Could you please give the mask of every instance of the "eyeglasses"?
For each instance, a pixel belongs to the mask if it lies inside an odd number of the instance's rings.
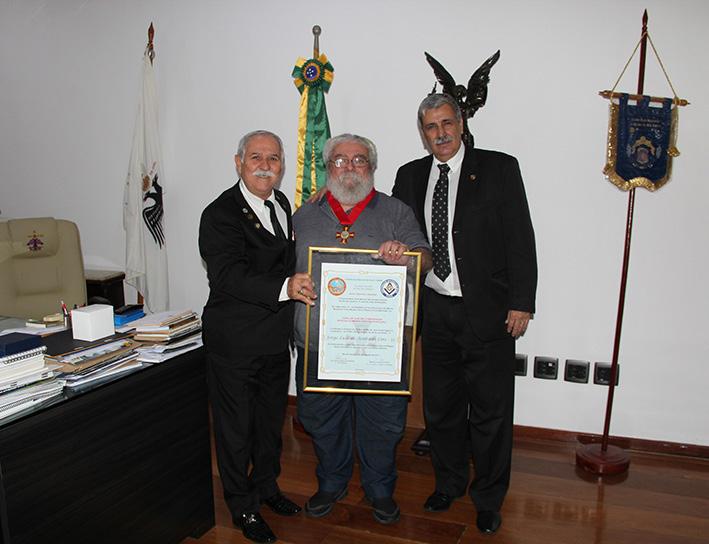
[[[346,157],[339,156],[329,162],[337,168],[344,168],[350,164],[354,167],[363,167],[369,165],[369,160],[365,156],[361,155],[357,155],[350,159]]]

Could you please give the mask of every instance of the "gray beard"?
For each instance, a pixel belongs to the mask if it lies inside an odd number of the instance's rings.
[[[345,172],[334,178],[328,176],[327,183],[327,187],[334,197],[341,204],[347,206],[353,206],[368,196],[372,189],[374,184],[373,176],[369,175],[361,175],[356,172]]]

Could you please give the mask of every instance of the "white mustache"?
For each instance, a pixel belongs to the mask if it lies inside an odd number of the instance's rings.
[[[434,143],[437,145],[448,143],[453,141],[453,138],[449,135],[445,135],[434,139]]]
[[[271,171],[263,170],[257,170],[252,173],[255,177],[266,178],[274,178],[275,174]]]

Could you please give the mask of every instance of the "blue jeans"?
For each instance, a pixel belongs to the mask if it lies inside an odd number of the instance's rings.
[[[392,496],[397,476],[395,462],[396,448],[404,433],[408,400],[406,397],[387,395],[313,393],[303,393],[303,371],[304,349],[298,346],[296,374],[298,416],[306,431],[311,435],[318,460],[316,471],[320,490],[332,493],[338,492],[346,487],[352,475],[354,462],[353,437],[360,463],[360,474],[361,484],[366,496],[372,499]]]

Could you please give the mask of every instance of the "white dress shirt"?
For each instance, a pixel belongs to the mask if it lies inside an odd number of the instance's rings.
[[[455,210],[457,190],[458,188],[462,164],[466,148],[461,144],[459,150],[451,159],[446,162],[450,169],[448,173],[448,250],[451,268],[451,272],[444,282],[434,274],[433,268],[426,274],[425,285],[446,296],[462,296],[456,264],[455,253],[453,245],[452,228]],[[438,165],[443,163],[434,157],[429,176],[424,206],[424,215],[428,238],[432,240],[431,226],[432,222],[432,204],[434,189],[440,175]]]
[[[239,185],[242,194],[251,208],[266,230],[275,235],[275,231],[270,216],[270,211],[264,203],[264,199],[251,193],[241,179]],[[267,199],[273,203],[277,218],[284,233],[288,233],[287,236],[291,235],[287,232],[288,220],[286,212],[282,207],[275,199],[273,191]],[[286,278],[283,284],[278,298],[279,302],[288,300],[287,287],[289,277]]]
[[[270,211],[264,203],[264,199],[251,193],[241,179],[239,184],[242,194],[251,208],[255,213],[261,223],[270,233],[275,235],[275,231],[271,222]],[[278,220],[284,233],[287,233],[287,217],[286,212],[276,200],[273,191],[267,200],[271,201],[274,205],[275,212]]]

